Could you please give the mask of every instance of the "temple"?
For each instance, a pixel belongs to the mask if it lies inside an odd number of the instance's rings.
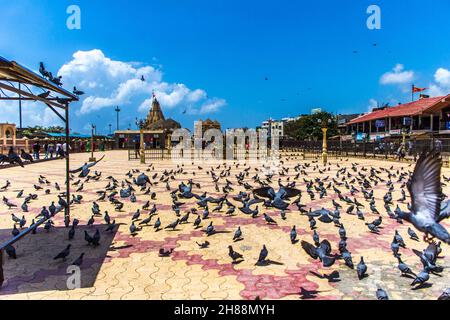
[[[176,121],[170,118],[166,119],[164,115],[160,104],[154,93],[153,95],[151,107],[145,121],[144,137],[145,147],[148,149],[164,149],[168,147],[170,143],[170,137],[174,130],[181,128],[181,125]],[[123,149],[136,149],[140,141],[140,131],[137,127],[136,130],[124,130],[115,132],[117,147]]]

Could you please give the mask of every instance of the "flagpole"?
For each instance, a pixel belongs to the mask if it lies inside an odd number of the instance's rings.
[[[414,102],[414,87],[415,87],[413,83],[412,85],[412,102]]]

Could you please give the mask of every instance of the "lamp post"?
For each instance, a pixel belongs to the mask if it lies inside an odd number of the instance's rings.
[[[118,105],[115,109],[115,112],[117,113],[116,122],[116,126],[118,132],[119,129],[119,114],[121,111],[121,110]]]
[[[140,152],[139,150],[140,156],[140,162],[141,164],[145,164],[145,157],[144,138],[144,131],[146,123],[146,121],[142,119],[138,120],[136,117],[136,125],[139,127],[140,131]]]
[[[328,125],[331,124],[331,119],[320,119],[317,121],[321,124],[322,128],[323,135],[322,154],[322,159],[324,167],[326,164],[327,166],[328,158],[328,154],[327,137]]]
[[[96,158],[94,156],[94,132],[96,128],[97,127],[93,124],[92,123],[91,130],[91,158],[88,160],[91,162],[95,162],[96,160]]]

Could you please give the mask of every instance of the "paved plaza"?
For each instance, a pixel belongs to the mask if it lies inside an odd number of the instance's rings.
[[[450,283],[450,274],[446,269],[439,275],[430,275],[429,285],[414,291],[410,285],[413,279],[401,276],[396,258],[392,256],[391,245],[395,230],[399,231],[407,246],[400,249],[402,259],[416,274],[422,270],[421,260],[411,249],[424,250],[427,246],[418,230],[420,241],[411,240],[407,233],[408,223],[401,224],[388,217],[384,208],[383,197],[388,191],[385,182],[373,186],[376,206],[384,219],[379,234],[371,233],[366,225],[380,216],[371,213],[361,191],[353,195],[364,207],[365,221],[346,213],[347,205],[341,201],[341,221],[346,228],[348,248],[356,266],[362,255],[368,268],[368,277],[359,281],[356,272],[339,260],[330,268],[324,268],[321,262],[308,256],[301,246],[302,239],[314,244],[307,216],[301,214],[295,205],[290,206],[283,221],[279,210],[259,205],[259,217],[253,218],[237,209],[243,205],[231,198],[241,191],[248,191],[237,183],[236,175],[251,166],[244,181],[255,186],[252,177],[258,174],[263,180],[264,176],[259,166],[233,163],[197,164],[187,163],[182,167],[169,161],[148,161],[145,165],[128,161],[125,151],[106,152],[104,160],[92,169],[102,173],[100,180],[85,182],[83,190],[75,192],[79,185],[70,187],[73,193],[82,196],[81,204],[71,205],[71,220],[80,219],[73,241],[69,241],[62,212],[53,218],[54,225],[48,232],[41,227],[15,244],[17,260],[4,256],[4,269],[5,281],[0,291],[0,299],[199,299],[294,299],[309,298],[329,300],[336,299],[375,299],[377,288],[383,288],[391,299],[437,299]],[[228,178],[233,189],[227,199],[237,207],[234,215],[226,215],[227,207],[214,213],[215,204],[209,203],[210,218],[201,221],[201,228],[194,228],[195,215],[191,215],[188,222],[177,226],[175,230],[163,229],[156,233],[153,224],[159,216],[162,228],[177,219],[166,183],[162,181],[150,187],[157,197],[153,200],[135,185],[137,201],[123,200],[125,206],[118,212],[109,201],[97,201],[103,216],[106,210],[119,226],[112,232],[104,232],[107,226],[102,216],[95,216],[94,226],[86,226],[92,215],[92,204],[100,196],[96,191],[105,189],[110,175],[119,181],[119,191],[123,180],[132,181],[133,177],[125,176],[132,169],[138,169],[149,176],[158,175],[152,182],[157,182],[164,171],[175,170],[168,182],[171,191],[177,189],[179,184],[191,179],[201,187],[194,187],[192,192],[215,197],[222,197],[225,178],[219,179],[219,193],[209,173],[212,166],[218,176],[224,169],[231,168]],[[65,160],[57,160],[37,164],[0,170],[0,187],[10,181],[12,185],[0,194],[19,206],[11,209],[2,203],[0,207],[0,238],[2,242],[10,238],[13,225],[11,213],[20,218],[25,215],[27,227],[44,207],[57,200],[56,181],[64,191],[65,173]],[[324,207],[333,211],[332,199],[339,200],[331,188],[321,200],[318,193],[312,201],[306,191],[306,180],[329,177],[329,182],[343,166],[354,176],[371,167],[389,169],[392,174],[394,210],[401,195],[397,171],[414,170],[413,164],[354,158],[331,159],[326,170],[311,161],[292,157],[284,159],[283,167],[290,168],[287,174],[272,176],[272,187],[278,189],[278,178],[283,185],[293,181],[297,173],[293,168],[298,164],[312,164],[295,180],[297,189],[302,190],[301,203],[314,210]],[[157,211],[150,224],[132,236],[129,229],[132,217],[148,201],[156,205]],[[70,290],[67,286],[67,268],[81,253],[85,253],[81,269],[81,288]],[[337,226],[317,221],[317,234],[331,243],[332,253],[338,253],[339,234]],[[23,201],[15,196],[22,188],[26,197],[30,192],[39,196],[29,204],[29,212],[25,213],[19,208]],[[181,216],[195,207],[202,216],[203,209],[197,206],[197,199],[181,199]],[[84,230],[93,235],[97,228],[101,232],[100,246],[89,246],[84,238]],[[88,154],[73,154],[71,158],[71,168],[79,167],[90,158]],[[442,243],[442,258],[438,259],[439,266],[450,266],[449,247]],[[243,262],[234,264],[228,254],[229,245],[244,256]],[[254,265],[264,244],[268,250],[268,264]],[[71,247],[70,255],[64,261],[52,259],[70,243]],[[317,275],[329,274],[338,270],[340,281],[330,281]],[[299,242],[292,244],[290,240],[290,230],[295,224]],[[233,236],[238,226],[242,228],[243,240],[233,242]],[[204,231],[212,221],[217,233],[207,237]],[[277,224],[267,224],[263,212],[272,217]],[[45,176],[50,185],[39,184],[39,175]],[[338,188],[353,199],[349,189],[343,185]],[[148,215],[148,210],[143,210],[136,226]],[[173,253],[165,257],[159,255],[160,248]],[[405,202],[398,202],[401,209],[406,210],[409,196]],[[450,176],[450,169],[443,168],[443,175]],[[211,244],[206,248],[199,248],[206,240]],[[300,295],[303,287],[311,295]],[[357,163],[357,171],[350,170],[353,163]],[[444,185],[444,194],[449,194],[449,187]],[[449,230],[450,225],[448,220],[442,223]],[[44,189],[36,190],[33,185],[40,185]],[[80,179],[75,175],[71,184]]]

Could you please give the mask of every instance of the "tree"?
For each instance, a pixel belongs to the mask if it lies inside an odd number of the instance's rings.
[[[315,114],[302,116],[297,120],[292,122],[286,123],[284,131],[285,135],[294,139],[301,140],[315,140],[315,141],[323,139],[323,133],[322,128],[325,123],[328,130],[327,135],[330,137],[338,134],[337,122],[335,117],[331,113],[325,112],[321,112]]]

